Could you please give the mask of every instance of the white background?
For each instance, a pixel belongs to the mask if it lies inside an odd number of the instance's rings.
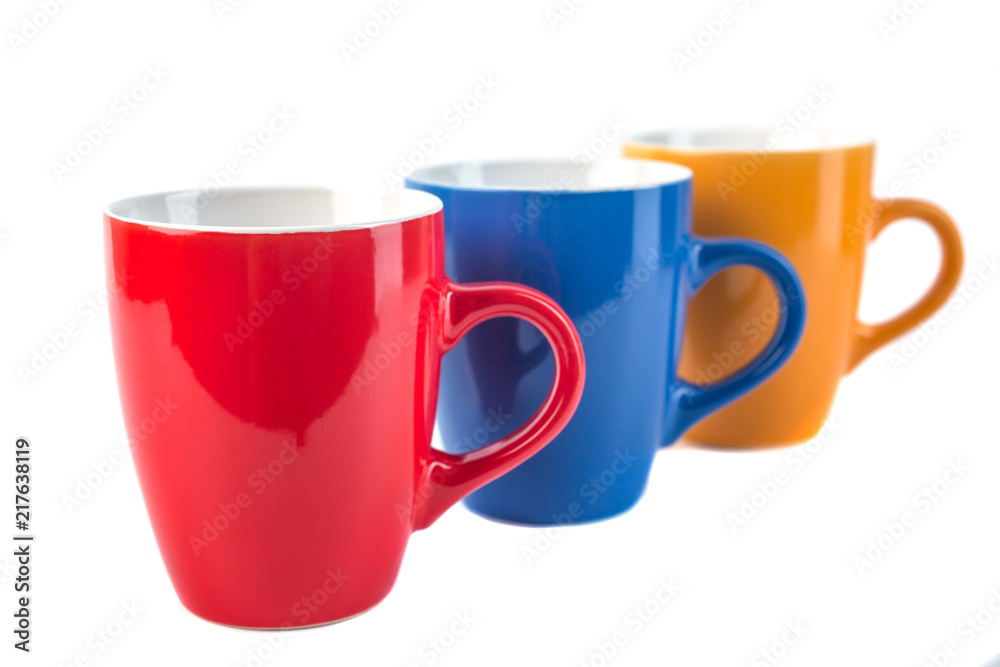
[[[912,15],[888,36],[878,26],[894,12],[892,0],[655,2],[591,0],[553,27],[545,15],[558,2],[407,0],[381,33],[348,63],[340,45],[388,2],[246,1],[221,16],[211,0],[146,3],[109,0],[70,1],[17,50],[10,40],[40,8],[34,0],[6,0],[2,14],[0,311],[3,316],[0,374],[2,541],[8,543],[14,438],[27,435],[34,446],[34,652],[13,651],[11,549],[0,550],[2,664],[174,665],[248,665],[253,651],[272,665],[765,665],[761,651],[782,640],[788,622],[806,628],[779,665],[921,665],[954,640],[959,651],[946,664],[974,667],[1000,653],[1000,613],[969,639],[960,625],[1000,593],[997,313],[1000,278],[968,282],[1000,248],[997,214],[999,5],[983,0],[907,3]],[[103,296],[101,208],[117,197],[204,184],[231,159],[241,168],[233,184],[315,184],[385,190],[385,176],[438,126],[447,133],[430,160],[570,155],[616,121],[630,132],[676,125],[773,125],[808,99],[813,86],[825,86],[833,96],[808,116],[804,125],[855,131],[878,138],[876,188],[903,177],[909,195],[936,200],[953,214],[964,234],[969,298],[902,363],[892,363],[896,342],[844,380],[835,407],[837,432],[801,470],[788,460],[802,449],[736,453],[703,451],[682,444],[660,453],[644,501],[623,518],[564,531],[529,564],[524,553],[545,531],[493,524],[456,507],[430,529],[413,537],[396,587],[382,606],[350,622],[281,636],[222,628],[197,619],[179,606],[159,557],[122,434],[106,315],[87,303]],[[934,275],[938,249],[929,230],[911,223],[891,228],[870,251],[862,314],[871,320],[887,316],[916,299]],[[919,518],[874,566],[860,573],[854,558],[907,510]],[[725,518],[780,469],[791,479],[735,534]],[[81,330],[38,376],[22,381],[17,368],[71,321]],[[82,478],[117,451],[125,461],[73,512],[63,502]],[[78,166],[59,178],[53,166],[107,117],[114,128]],[[239,146],[283,106],[296,116],[253,160]],[[733,20],[683,69],[673,58],[725,8]],[[969,469],[925,514],[912,497],[944,474],[951,460]],[[672,578],[682,590],[638,629],[625,615],[657,594],[660,578]],[[132,601],[142,607],[136,621],[100,655],[93,636]],[[948,127],[959,138],[916,178],[905,163]],[[456,127],[444,115],[491,75],[500,86]],[[122,119],[116,99],[142,83],[146,67],[159,67],[167,75]],[[608,662],[594,651],[619,630],[628,640]],[[475,621],[460,637],[449,636],[453,616],[468,612]],[[451,645],[442,655],[429,648],[431,639]]]

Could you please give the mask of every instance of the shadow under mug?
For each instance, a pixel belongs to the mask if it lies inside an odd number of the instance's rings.
[[[406,191],[380,198],[316,189],[225,189],[148,195],[112,203],[104,213],[107,274],[115,295],[109,307],[120,396],[141,488],[163,559],[182,603],[196,615],[222,624],[254,628],[304,627],[345,619],[373,607],[391,590],[410,532],[426,527],[459,498],[509,470],[540,450],[569,420],[583,391],[584,365],[580,341],[569,319],[550,299],[526,287],[503,283],[456,285],[445,276],[441,201],[423,192]],[[503,439],[474,453],[450,454],[431,449],[441,356],[476,324],[501,315],[522,318],[539,329],[551,345],[558,369],[539,409]]]
[[[572,319],[582,337],[589,376],[579,410],[554,442],[521,466],[469,496],[464,503],[475,512],[494,519],[536,525],[578,523],[605,518],[628,510],[643,493],[655,452],[699,420],[748,391],[771,375],[790,355],[801,335],[805,311],[802,289],[793,269],[778,253],[756,242],[733,239],[707,240],[691,235],[691,172],[687,168],[652,161],[613,159],[580,164],[568,161],[474,162],[422,168],[407,178],[407,185],[436,195],[444,202],[448,274],[460,280],[510,280],[528,284],[555,299]],[[552,358],[529,325],[498,319],[473,330],[443,363],[438,425],[447,451],[468,451],[504,434],[539,405],[553,373]],[[760,268],[775,284],[782,305],[771,340],[740,373],[721,382],[696,387],[676,375],[688,298],[712,275],[736,264]]]
[[[842,133],[820,130],[774,133],[765,129],[682,129],[644,133],[625,141],[624,155],[683,164],[694,171],[694,232],[707,237],[739,235],[773,246],[791,261],[802,279],[811,312],[800,347],[781,370],[752,392],[699,423],[686,435],[687,439],[715,446],[744,447],[796,444],[818,435],[829,413],[840,379],[875,350],[908,331],[941,307],[958,284],[964,255],[958,230],[946,212],[926,202],[900,197],[895,189],[883,200],[872,197],[874,142]],[[683,376],[699,381],[738,372],[765,343],[775,329],[777,298],[765,277],[738,266],[713,278],[691,302],[680,369]],[[857,320],[866,248],[887,225],[909,217],[925,221],[937,235],[942,249],[942,263],[933,285],[917,303],[889,321],[872,325]]]

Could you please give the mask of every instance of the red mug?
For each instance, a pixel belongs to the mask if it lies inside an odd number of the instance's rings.
[[[147,195],[115,202],[104,211],[107,275],[116,287],[109,309],[120,397],[141,488],[163,559],[182,603],[194,614],[217,623],[250,628],[304,627],[343,620],[374,607],[392,588],[410,533],[428,526],[456,501],[523,462],[552,440],[570,419],[581,397],[585,372],[581,342],[570,319],[551,299],[528,287],[505,283],[454,284],[444,275],[443,206],[434,195],[407,189],[387,196],[360,196],[320,189],[224,189]],[[522,318],[539,328],[553,347],[556,365],[550,394],[532,418],[512,434],[476,451],[452,455],[431,448],[441,358],[474,325],[501,315]]]

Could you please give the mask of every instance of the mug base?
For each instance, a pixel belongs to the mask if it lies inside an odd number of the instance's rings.
[[[269,626],[262,626],[244,625],[219,621],[204,617],[188,609],[189,612],[201,619],[216,625],[233,629],[266,632],[283,632],[303,630],[333,625],[352,620],[368,613],[373,610],[381,604],[383,600],[379,600],[374,604],[367,608],[345,617],[303,625]]]
[[[680,449],[685,448],[716,451],[732,451],[736,450],[753,451],[761,451],[783,449],[797,446],[806,443],[810,438],[798,439],[790,439],[786,441],[744,442],[724,442],[702,441],[687,438],[670,446],[668,448]]]
[[[825,425],[825,421],[816,425],[805,428],[793,433],[787,433],[779,435],[766,435],[735,437],[728,435],[702,433],[697,426],[682,437],[682,441],[668,447],[674,447],[678,444],[691,446],[695,448],[721,451],[744,450],[763,450],[789,448],[804,444],[812,440],[821,434]]]
[[[628,512],[641,500],[641,495],[624,505],[611,509],[589,512],[579,517],[571,517],[565,513],[565,508],[561,511],[562,516],[566,516],[568,520],[555,519],[551,517],[561,514],[554,512],[549,514],[547,518],[530,517],[523,515],[512,513],[486,511],[471,504],[467,498],[461,502],[467,510],[476,515],[494,522],[513,526],[534,528],[562,526],[576,526],[597,523],[617,517]]]

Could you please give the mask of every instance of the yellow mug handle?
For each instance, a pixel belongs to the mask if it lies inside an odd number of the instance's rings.
[[[898,198],[877,201],[875,206],[881,206],[881,210],[874,222],[873,239],[891,223],[904,218],[916,218],[927,222],[939,238],[942,250],[942,261],[933,285],[917,303],[895,317],[882,323],[872,325],[858,321],[855,325],[855,338],[849,360],[848,371],[852,370],[872,352],[916,326],[943,305],[958,284],[963,264],[963,249],[957,226],[946,212],[931,203],[912,199]]]

